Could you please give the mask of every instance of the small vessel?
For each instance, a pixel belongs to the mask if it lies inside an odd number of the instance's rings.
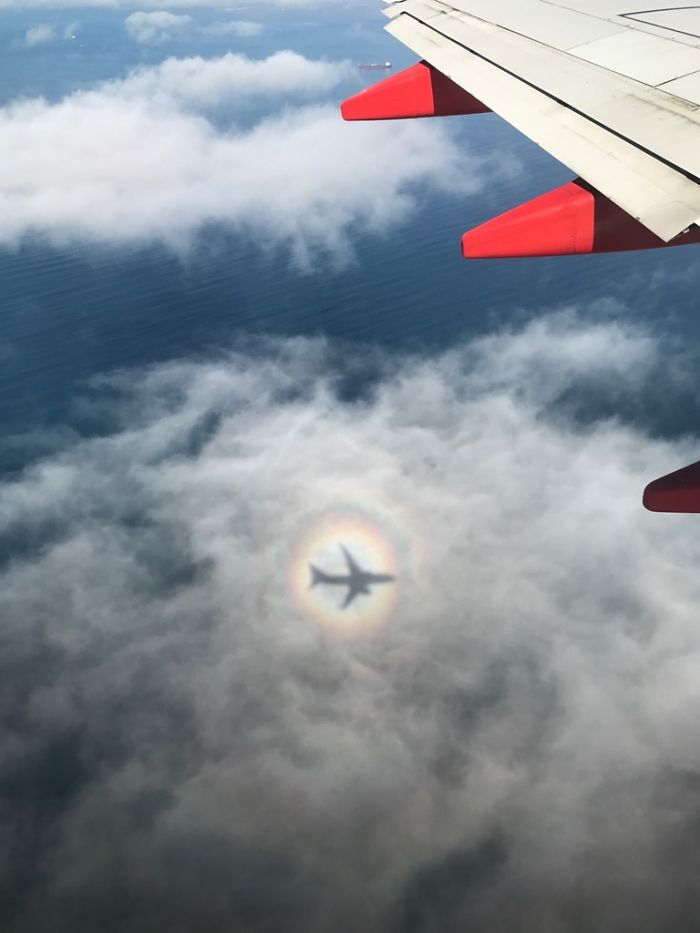
[[[363,70],[390,70],[392,66],[391,62],[387,62],[383,63],[365,63],[359,64],[359,68]]]

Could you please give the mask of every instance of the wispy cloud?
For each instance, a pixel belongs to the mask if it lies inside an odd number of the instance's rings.
[[[55,41],[58,37],[57,33],[53,25],[47,24],[40,24],[27,30],[22,43],[26,48],[32,48],[38,45],[46,44]]]
[[[228,20],[202,27],[203,31],[211,35],[227,36],[233,36],[239,38],[251,38],[260,35],[263,31],[264,27],[261,23],[249,20]]]
[[[124,81],[106,83],[51,104],[44,100],[23,100],[0,109],[0,245],[14,245],[27,236],[40,235],[55,243],[83,241],[116,242],[156,239],[183,249],[205,224],[217,223],[249,234],[266,248],[288,247],[297,262],[309,266],[319,257],[348,258],[348,232],[355,227],[381,233],[408,216],[421,185],[470,193],[480,190],[491,173],[503,170],[501,160],[481,161],[458,149],[445,126],[421,124],[347,126],[342,123],[336,106],[299,107],[265,119],[250,129],[224,127],[197,110],[211,106],[228,92],[232,104],[242,104],[252,96],[268,93],[278,108],[281,96],[318,94],[343,78],[347,66],[310,61],[287,52],[257,63],[232,54],[213,61],[189,59],[135,72]]]
[[[209,36],[244,38],[253,38],[264,32],[262,23],[249,20],[227,20],[203,25],[187,14],[175,14],[165,11],[138,11],[129,15],[125,21],[125,28],[133,40],[146,45],[161,45],[187,35],[199,34]]]
[[[66,40],[75,39],[77,30],[81,24],[77,21],[73,21],[58,29],[54,24],[39,24],[28,29],[25,33],[22,39],[15,40],[12,44],[14,48],[21,47],[29,49],[56,42],[60,39]]]
[[[131,14],[125,21],[125,27],[129,35],[136,41],[142,44],[158,45],[167,42],[189,30],[193,22],[192,18],[186,14],[175,14],[165,11],[143,12],[139,11]]]
[[[0,921],[15,933],[99,929],[138,929],[143,916],[180,929],[341,930],[500,931],[527,916],[532,929],[564,930],[573,916],[584,933],[613,927],[644,932],[682,928],[679,910],[695,912],[698,793],[699,540],[696,520],[644,514],[639,499],[644,480],[688,458],[690,445],[659,442],[618,423],[577,426],[551,407],[560,393],[580,393],[601,380],[620,391],[637,390],[653,373],[660,351],[648,333],[615,323],[586,324],[568,312],[428,359],[373,359],[374,389],[361,399],[342,401],[341,383],[367,361],[323,343],[288,341],[202,363],[178,363],[110,379],[106,405],[118,422],[113,435],[71,446],[0,491],[4,569],[0,581],[1,667],[5,734],[0,783],[7,861]],[[379,632],[347,638],[306,617],[289,589],[289,563],[310,524],[354,509],[392,538],[400,557],[398,607]]]

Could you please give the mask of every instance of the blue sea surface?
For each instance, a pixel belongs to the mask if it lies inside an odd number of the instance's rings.
[[[487,156],[495,151],[514,155],[523,166],[521,174],[503,177],[478,196],[455,197],[416,190],[417,208],[408,221],[383,238],[354,232],[354,260],[341,269],[324,259],[311,273],[296,268],[285,253],[266,254],[244,238],[215,227],[203,232],[190,255],[178,256],[162,246],[56,248],[36,240],[0,252],[0,424],[0,471],[12,475],[43,450],[23,439],[69,426],[86,431],[74,402],[92,376],[178,357],[218,353],[245,335],[320,335],[352,344],[373,344],[392,352],[435,353],[469,338],[529,319],[558,306],[575,306],[584,314],[600,314],[599,301],[613,299],[625,306],[619,313],[674,337],[681,354],[700,342],[696,292],[700,255],[694,248],[609,256],[498,262],[464,262],[459,253],[459,237],[467,228],[571,178],[568,171],[493,115],[450,120],[465,153]],[[198,33],[156,48],[137,45],[125,34],[123,13],[106,10],[80,14],[74,39],[25,50],[18,40],[37,21],[54,23],[61,32],[75,17],[68,12],[0,14],[0,92],[4,102],[40,94],[51,100],[172,55],[219,55],[230,49],[260,58],[286,47],[308,56],[359,61],[391,59],[397,69],[413,62],[411,54],[382,31],[383,20],[373,3],[358,7],[327,11],[310,20],[308,11],[262,12],[266,30],[254,39],[234,40]],[[697,428],[695,405],[669,413],[649,402],[647,423],[658,428],[662,410],[664,433],[679,433]],[[358,72],[356,82],[338,90],[336,103],[370,79]],[[644,423],[646,411],[638,405],[630,417]],[[197,20],[206,24],[217,14],[201,12]]]

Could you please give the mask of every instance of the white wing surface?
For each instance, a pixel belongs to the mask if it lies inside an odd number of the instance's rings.
[[[433,0],[390,0],[388,31],[436,69],[528,136],[659,238],[668,242],[700,220],[700,8],[684,6],[646,11],[626,6],[627,0]]]

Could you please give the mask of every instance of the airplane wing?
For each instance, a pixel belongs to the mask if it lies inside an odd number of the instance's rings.
[[[642,12],[628,0],[387,0],[388,31],[424,60],[420,65],[387,80],[383,99],[377,86],[343,105],[347,119],[495,112],[570,168],[580,178],[465,235],[464,252],[468,257],[577,253],[671,245],[700,241],[700,20],[700,7],[677,4]]]
[[[388,31],[423,60],[346,101],[341,108],[346,120],[449,116],[494,111],[568,167],[579,177],[463,234],[462,248],[465,258],[496,258],[594,253],[700,243],[700,6],[666,0],[666,5],[639,9],[631,0],[387,0]],[[645,506],[654,511],[700,512],[700,463],[653,482],[645,492]]]
[[[347,595],[341,607],[343,609],[348,608],[361,593],[363,591],[355,588],[351,585]]]
[[[356,578],[361,576],[363,572],[350,553],[344,545],[340,545],[342,551],[346,561],[351,577]]]

